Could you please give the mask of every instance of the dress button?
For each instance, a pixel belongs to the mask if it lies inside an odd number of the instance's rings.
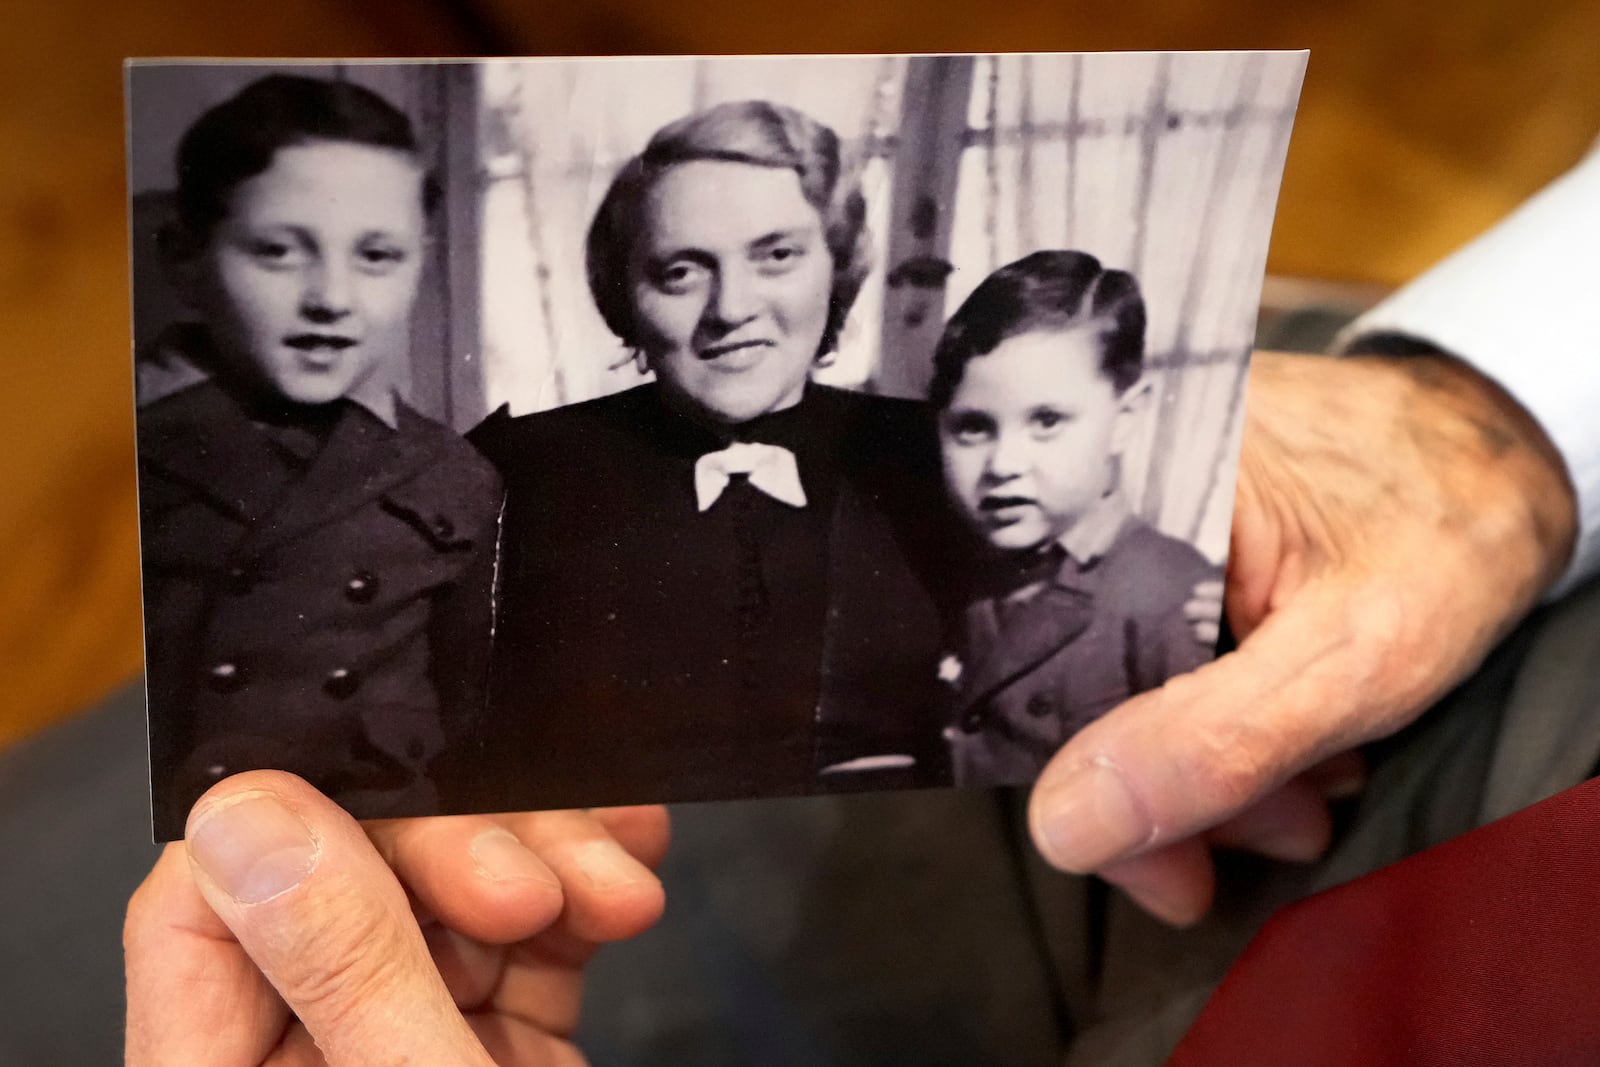
[[[220,662],[211,667],[207,673],[207,683],[210,689],[219,693],[233,693],[242,688],[246,681],[246,673],[239,664],[232,662]]]
[[[358,604],[366,604],[372,602],[377,594],[379,582],[376,576],[369,572],[361,571],[350,578],[347,582],[345,588],[345,595],[351,601]]]
[[[974,733],[983,727],[986,718],[983,712],[979,710],[971,710],[963,716],[960,724],[963,731],[967,733]]]
[[[1027,713],[1035,717],[1042,717],[1049,714],[1054,710],[1052,701],[1045,694],[1037,693],[1029,698],[1026,705]]]
[[[408,743],[406,749],[407,756],[413,760],[420,760],[426,752],[426,748],[423,742],[419,739],[413,738]]]
[[[355,694],[360,687],[361,681],[360,676],[354,671],[342,667],[329,672],[322,687],[328,695],[338,700],[347,699]]]

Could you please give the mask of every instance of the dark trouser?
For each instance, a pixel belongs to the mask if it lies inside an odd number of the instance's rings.
[[[1285,902],[1345,881],[1553,794],[1593,774],[1600,747],[1600,581],[1539,612],[1497,649],[1478,673],[1406,732],[1370,747],[1371,782],[1362,797],[1340,806],[1335,845],[1323,862],[1302,868],[1236,855],[1224,861],[1214,915],[1193,929],[1172,932],[1093,881],[1050,873],[1033,856],[1020,820],[1023,795],[949,791],[680,807],[675,813],[675,847],[667,862],[668,915],[657,931],[602,953],[593,967],[582,1042],[597,1065],[938,1065],[943,1064],[1138,1065],[1162,1062],[1234,957],[1272,911]]]

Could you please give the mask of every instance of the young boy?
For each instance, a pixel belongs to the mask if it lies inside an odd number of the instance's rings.
[[[1198,583],[1219,578],[1221,572],[1189,545],[1159,532],[1132,514],[1120,488],[1121,458],[1145,391],[1141,381],[1146,313],[1135,280],[1081,252],[1038,252],[991,274],[952,317],[936,350],[931,398],[939,413],[939,431],[948,491],[983,544],[954,653],[940,673],[955,691],[955,716],[948,730],[954,779],[958,784],[1012,784],[1031,781],[1072,733],[1134,693],[1153,688],[1211,658],[1192,632],[1183,609]]]
[[[433,196],[408,119],[380,97],[355,85],[281,75],[263,78],[204,114],[185,134],[178,151],[177,221],[162,233],[162,254],[175,288],[199,319],[168,331],[140,363],[138,439],[152,764],[157,838],[181,836],[188,807],[213,781],[244,769],[274,767],[299,773],[360,817],[434,813],[440,804],[428,767],[479,705],[487,655],[499,485],[491,467],[461,438],[405,406],[390,389],[395,360],[403,357],[420,274],[426,214]]]

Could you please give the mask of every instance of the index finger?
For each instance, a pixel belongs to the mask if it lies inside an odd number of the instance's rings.
[[[664,905],[660,883],[646,864],[659,862],[667,831],[664,809],[626,809],[604,816],[579,810],[398,820],[368,824],[367,833],[424,910],[458,932],[485,943],[506,944],[523,940],[558,922],[588,940],[607,941],[638,934],[658,918]]]

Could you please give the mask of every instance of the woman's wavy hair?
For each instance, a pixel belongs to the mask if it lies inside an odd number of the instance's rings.
[[[791,170],[797,174],[804,197],[820,214],[833,269],[828,317],[817,355],[821,356],[837,348],[839,334],[870,268],[869,239],[865,224],[866,209],[857,175],[844,173],[838,136],[832,129],[792,107],[758,100],[720,104],[658,129],[643,151],[620,168],[598,208],[588,233],[586,252],[587,276],[593,299],[605,323],[626,344],[638,346],[628,274],[634,239],[640,228],[645,199],[657,180],[675,165],[696,161],[720,161]]]

